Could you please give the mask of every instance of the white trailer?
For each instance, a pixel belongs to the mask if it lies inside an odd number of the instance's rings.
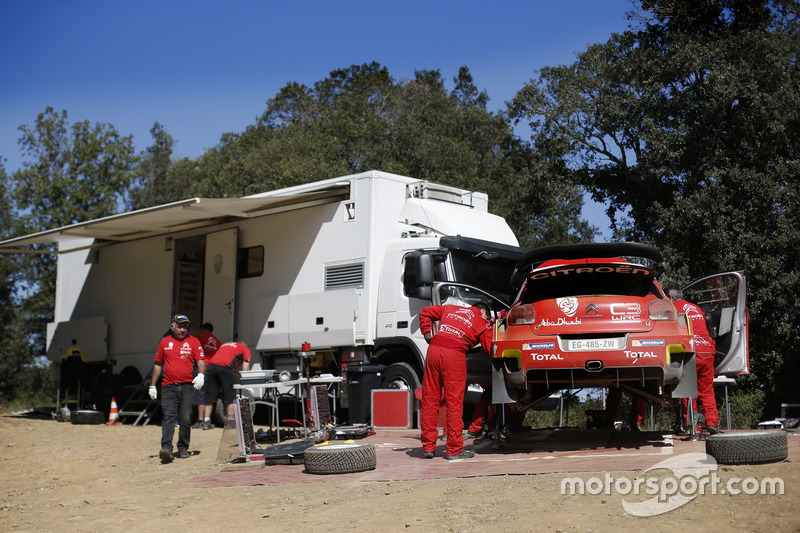
[[[505,220],[489,213],[486,194],[377,171],[372,171],[240,198],[222,199],[197,198],[99,219],[0,242],[0,250],[33,243],[57,242],[59,255],[54,320],[47,328],[47,357],[57,364],[71,348],[79,347],[88,364],[103,368],[102,373],[142,378],[150,371],[157,343],[175,312],[189,316],[195,334],[203,322],[212,322],[215,335],[223,341],[239,340],[254,349],[254,367],[293,373],[300,372],[299,350],[306,341],[316,353],[313,364],[317,371],[339,374],[344,366],[365,363],[385,364],[382,387],[418,387],[427,345],[419,332],[418,310],[431,303],[431,284],[437,280],[470,284],[499,299],[510,300],[509,276],[523,251]],[[451,289],[463,299],[492,299],[470,288]]]

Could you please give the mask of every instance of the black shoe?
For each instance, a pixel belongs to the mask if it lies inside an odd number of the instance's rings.
[[[475,433],[471,432],[472,431],[467,431],[466,436],[466,438],[471,439],[479,438],[483,433],[483,431],[479,431]]]
[[[709,425],[707,428],[709,435],[713,435],[721,433],[720,432],[719,428],[717,426],[713,426]]]
[[[193,429],[202,429],[203,425],[203,423],[202,419],[199,419],[199,420],[195,422],[195,424],[190,427]]]
[[[189,454],[188,450],[180,449],[179,452],[179,458],[182,459],[186,459],[190,457],[190,452]]]
[[[159,457],[162,463],[169,463],[173,461],[174,457],[172,453],[172,450],[166,448],[162,448],[159,453]]]
[[[433,451],[425,451],[423,455],[423,458],[426,459],[430,459],[434,458],[435,454],[435,452]]]
[[[462,452],[456,455],[447,455],[446,454],[445,459],[449,460],[453,460],[473,458],[476,454],[472,451],[464,450]]]
[[[214,425],[209,421],[205,420],[202,424],[202,429],[205,430],[209,430],[214,429]]]

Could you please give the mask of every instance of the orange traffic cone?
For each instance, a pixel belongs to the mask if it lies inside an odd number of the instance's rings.
[[[116,402],[115,397],[112,397],[110,409],[109,419],[106,424],[107,426],[114,425],[120,425],[118,407]]]

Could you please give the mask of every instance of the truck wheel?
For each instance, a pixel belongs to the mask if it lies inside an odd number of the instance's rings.
[[[706,453],[714,458],[719,464],[755,464],[775,462],[785,460],[788,455],[788,446],[786,433],[782,431],[761,431],[759,432],[740,432],[724,433],[708,436],[706,442]]]
[[[369,444],[328,444],[330,445],[313,446],[305,450],[304,454],[305,472],[313,474],[338,474],[359,472],[376,469],[376,456],[375,447]]]
[[[418,376],[414,369],[408,363],[396,363],[391,365],[383,372],[382,387],[385,389],[393,389],[413,391],[421,386]]]

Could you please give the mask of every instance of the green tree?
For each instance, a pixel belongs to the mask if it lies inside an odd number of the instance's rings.
[[[310,87],[295,83],[287,84],[268,104],[259,121],[244,132],[224,134],[221,143],[196,161],[186,159],[175,163],[167,174],[166,195],[171,201],[190,196],[235,196],[255,193],[375,169],[487,192],[493,212],[507,218],[522,243],[531,247],[543,243],[591,240],[595,230],[579,218],[582,201],[579,186],[551,173],[552,162],[538,158],[529,145],[516,137],[505,115],[487,112],[488,94],[478,90],[468,69],[463,66],[453,80],[454,88],[449,91],[439,71],[417,71],[412,79],[396,81],[382,65],[371,63],[332,71],[329,76]]]
[[[19,214],[16,227],[18,234],[33,233],[110,215],[119,212],[126,203],[126,194],[131,182],[136,160],[131,136],[123,137],[111,125],[80,122],[69,125],[66,110],[59,114],[49,107],[39,115],[34,126],[20,126],[22,134],[19,143],[25,158],[20,169],[13,173],[10,192]],[[20,302],[20,333],[31,348],[30,353],[38,356],[44,353],[46,323],[52,320],[54,307],[56,272],[56,259],[48,245],[37,245],[19,260],[19,274],[25,282],[25,293]]]
[[[26,399],[40,392],[49,390],[48,373],[39,366],[35,365],[31,346],[25,343],[26,336],[22,324],[19,298],[20,288],[26,284],[20,273],[21,257],[15,254],[0,253],[0,402],[5,402]],[[0,240],[14,237],[17,221],[14,217],[14,210],[7,185],[9,180],[0,157]]]
[[[563,162],[562,175],[575,178],[589,188],[596,200],[607,202],[619,238],[650,241],[660,247],[670,262],[675,280],[681,282],[723,270],[744,269],[748,272],[752,377],[742,384],[765,390],[771,411],[779,400],[793,394],[800,357],[795,340],[800,333],[796,302],[800,296],[800,280],[797,275],[800,211],[797,207],[800,179],[800,79],[797,2],[786,0],[743,2],[729,0],[692,2],[649,0],[638,13],[640,28],[613,36],[605,43],[590,46],[573,65],[547,68],[521,90],[509,105],[512,118],[530,124],[534,146],[543,156]]]
[[[154,143],[146,149],[139,159],[137,170],[138,177],[130,192],[129,208],[134,210],[169,203],[165,193],[165,186],[167,173],[172,164],[172,155],[175,142],[173,138],[160,123],[155,122],[150,132]]]

